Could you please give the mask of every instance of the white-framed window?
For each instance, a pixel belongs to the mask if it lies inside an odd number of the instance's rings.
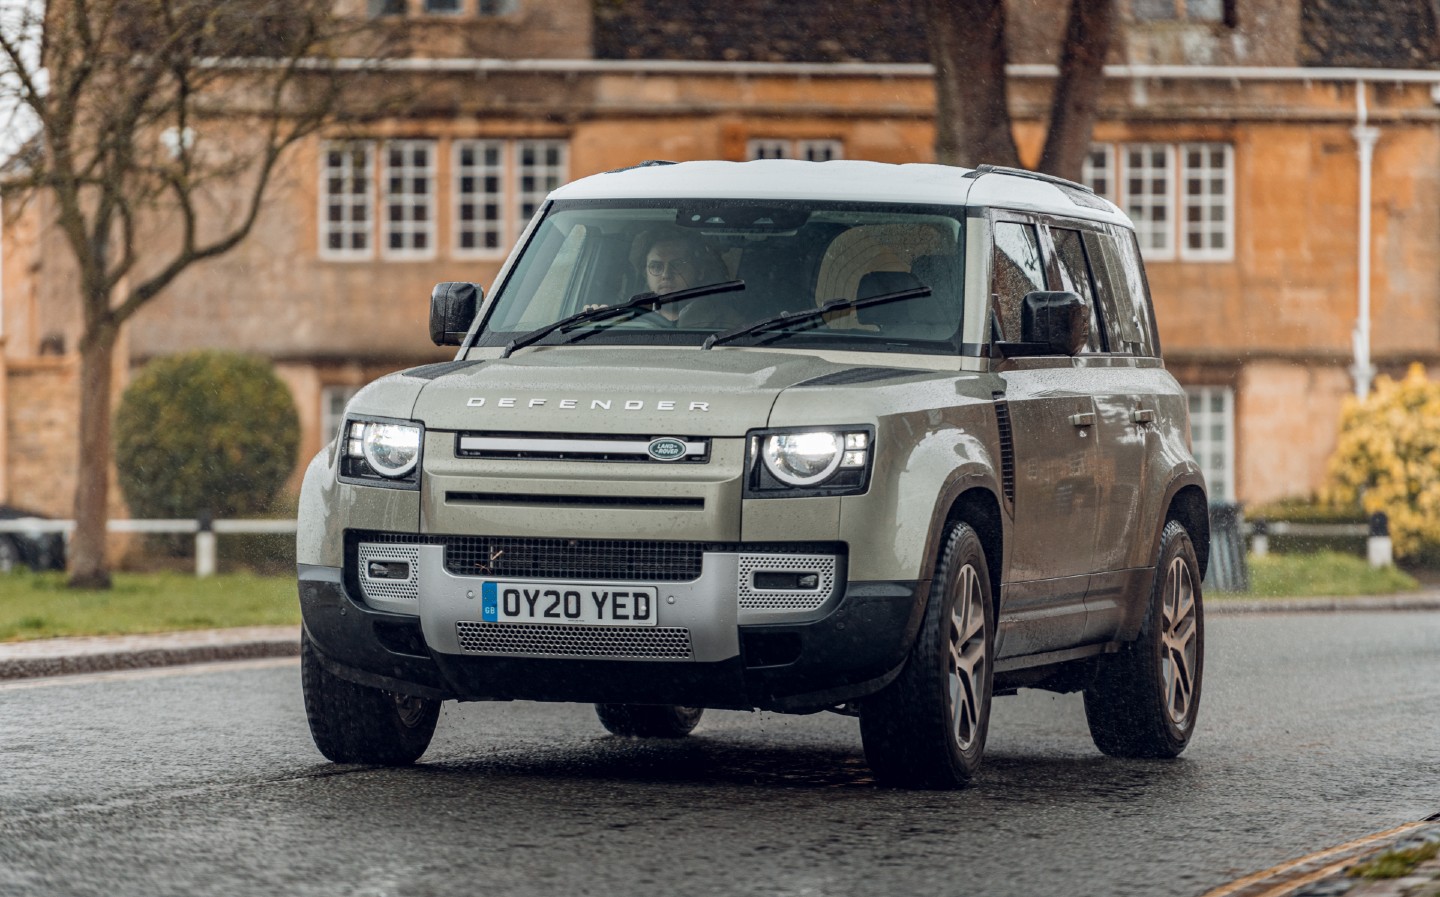
[[[1195,459],[1204,472],[1210,501],[1235,502],[1234,392],[1232,388],[1217,386],[1187,386],[1192,448]]]
[[[369,260],[378,254],[385,260],[432,259],[443,253],[453,258],[501,258],[549,194],[568,178],[568,142],[563,139],[416,139],[333,141],[322,144],[319,193],[319,254],[322,259],[337,261]],[[449,159],[446,184],[439,184],[440,154]],[[438,219],[447,218],[443,249]]]
[[[454,253],[458,257],[492,257],[505,254],[507,244],[504,211],[506,207],[505,192],[506,142],[498,140],[456,140],[453,146]]]
[[[1233,257],[1234,231],[1233,146],[1223,143],[1189,143],[1180,145],[1181,179],[1180,185],[1181,207],[1181,233],[1180,254],[1183,259],[1229,259]]]
[[[842,141],[834,139],[809,139],[795,140],[775,138],[758,138],[747,141],[746,155],[748,160],[771,159],[796,159],[819,162],[844,158]]]
[[[435,254],[435,142],[430,140],[391,140],[384,145],[382,240],[382,253],[389,258],[432,258]]]
[[[320,255],[325,258],[342,259],[367,259],[373,255],[374,158],[373,145],[367,142],[326,142],[321,149],[320,184]]]
[[[478,0],[477,12],[481,16],[497,16],[513,14],[519,10],[519,0]]]
[[[560,186],[566,179],[568,147],[564,140],[522,140],[514,143],[517,214],[516,223],[517,231],[525,226],[550,192]]]
[[[1234,147],[1225,142],[1196,142],[1179,144],[1152,143],[1094,144],[1084,163],[1081,177],[1095,192],[1115,202],[1132,218],[1143,254],[1148,261],[1231,261],[1235,253]]]
[[[1150,259],[1163,260],[1174,258],[1175,234],[1174,148],[1165,144],[1125,144],[1121,153],[1123,168],[1122,182],[1123,200],[1120,204],[1134,222],[1142,251]]]
[[[334,385],[321,387],[321,428],[322,444],[327,445],[334,440],[343,421],[345,408],[350,400],[360,390],[361,386]]]
[[[1082,165],[1082,181],[1098,194],[1114,201],[1115,197],[1115,146],[1111,144],[1093,144]]]

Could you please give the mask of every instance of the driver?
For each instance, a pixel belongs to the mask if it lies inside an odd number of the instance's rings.
[[[641,243],[644,252],[639,256],[639,271],[649,292],[660,295],[724,280],[728,278],[722,262],[696,237],[677,230],[661,230],[645,234]],[[677,320],[679,310],[676,306],[663,306],[657,313],[671,321]]]

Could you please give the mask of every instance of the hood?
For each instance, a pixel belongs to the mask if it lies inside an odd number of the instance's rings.
[[[704,436],[742,436],[747,429],[766,426],[774,401],[782,390],[800,383],[854,369],[807,355],[782,353],[617,347],[613,348],[529,350],[509,359],[482,361],[433,380],[420,392],[413,416],[432,430],[480,430]]]

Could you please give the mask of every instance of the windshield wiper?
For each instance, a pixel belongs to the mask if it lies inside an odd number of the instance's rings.
[[[694,287],[665,294],[641,293],[617,305],[591,308],[566,317],[512,339],[506,346],[500,358],[507,358],[516,350],[533,344],[554,332],[567,330],[578,324],[606,319],[639,309],[653,310],[678,301],[718,293],[745,290],[745,283],[739,279]]]
[[[930,295],[932,291],[929,287],[921,286],[859,299],[833,299],[816,308],[794,312],[784,312],[710,336],[701,344],[701,349],[710,349],[715,345],[733,340],[752,333],[799,322],[822,320],[824,315],[837,311],[856,309]]]

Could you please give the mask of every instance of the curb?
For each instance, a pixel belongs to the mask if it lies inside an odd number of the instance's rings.
[[[1205,602],[1206,615],[1313,612],[1362,612],[1440,610],[1440,590],[1428,590],[1390,595],[1342,597],[1318,597],[1278,599],[1236,599],[1216,598]]]
[[[10,680],[127,670],[208,662],[294,656],[299,654],[299,626],[280,626],[180,632],[148,635],[59,638],[0,644],[0,680]]]

